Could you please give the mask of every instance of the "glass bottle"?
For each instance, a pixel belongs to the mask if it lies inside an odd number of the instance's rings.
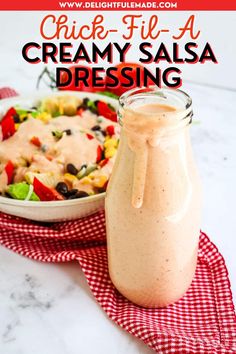
[[[119,104],[119,121],[122,127],[120,143],[113,172],[108,186],[105,203],[108,256],[109,273],[112,281],[116,288],[128,299],[138,305],[145,307],[164,307],[180,299],[188,289],[194,276],[197,260],[198,243],[200,231],[201,201],[201,191],[199,178],[193,157],[189,133],[189,129],[192,119],[192,100],[184,91],[152,87],[132,90],[121,96]]]

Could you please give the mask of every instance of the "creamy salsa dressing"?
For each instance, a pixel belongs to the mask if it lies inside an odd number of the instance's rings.
[[[137,114],[135,114],[131,111],[126,111],[124,122],[124,129],[127,135],[129,148],[133,151],[135,156],[134,165],[134,172],[132,192],[132,203],[133,207],[138,208],[142,206],[146,177],[148,157],[148,146],[157,147],[161,135],[164,131],[161,128],[162,124],[156,116],[159,113],[163,114],[165,112],[176,112],[175,108],[167,105],[147,104],[140,107],[139,108],[138,124],[136,124],[137,120]],[[142,116],[142,113],[146,114],[147,112],[155,115],[147,120],[145,116]]]
[[[125,109],[123,115],[123,131],[116,161],[108,188],[106,200],[106,212],[109,270],[112,281],[119,291],[130,300],[139,305],[146,307],[161,307],[177,301],[186,291],[190,285],[194,275],[196,265],[199,233],[200,227],[200,190],[198,176],[193,159],[189,137],[189,131],[188,122],[183,119],[186,113],[174,106],[150,103],[131,109]]]
[[[65,166],[70,163],[79,168],[84,164],[96,162],[97,153],[97,149],[101,142],[94,132],[90,129],[97,124],[98,116],[88,111],[84,111],[81,116],[63,116],[51,119],[46,123],[38,119],[30,118],[26,121],[22,123],[16,133],[10,138],[0,142],[0,193],[3,192],[7,185],[7,176],[4,170],[6,164],[10,159],[17,168],[15,174],[14,183],[24,180],[24,176],[27,171],[42,173],[51,173],[57,176],[65,174]],[[96,177],[103,175],[109,179],[115,158],[110,158],[106,166],[95,172]],[[84,180],[75,180],[72,187],[89,193],[94,192],[90,183],[84,183]],[[99,117],[99,123],[102,130],[105,130],[111,123],[111,121],[103,117]],[[63,131],[69,129],[73,132],[68,136],[65,132],[62,137],[57,140],[52,134],[53,131]],[[32,144],[29,140],[36,135],[45,149],[43,150]],[[114,126],[119,124],[112,122]],[[25,164],[31,165],[25,168]],[[90,138],[86,135],[89,134]]]
[[[62,116],[51,120],[46,124],[40,120],[31,118],[19,126],[19,130],[10,138],[0,143],[0,156],[1,162],[12,160],[13,163],[17,163],[22,157],[29,161],[33,155],[38,152],[38,148],[31,143],[30,142],[31,137],[37,136],[47,149],[47,155],[60,158],[68,163],[72,163],[79,166],[86,161],[96,161],[96,149],[99,143],[96,138],[89,140],[85,134],[81,134],[81,131],[87,131],[91,134],[90,128],[95,124],[92,116],[93,123],[88,117],[81,118],[76,116],[74,117]],[[56,141],[52,134],[52,131],[62,131],[69,128],[72,130],[73,134],[69,136],[65,134],[63,136],[60,140]]]

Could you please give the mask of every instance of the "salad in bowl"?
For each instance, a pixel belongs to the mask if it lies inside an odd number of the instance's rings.
[[[12,214],[40,221],[56,221],[76,218],[87,215],[95,211],[103,205],[104,195],[113,167],[119,142],[120,129],[117,121],[116,110],[117,100],[104,96],[86,92],[58,92],[47,96],[41,95],[27,99],[21,97],[3,100],[0,106],[3,112],[0,124],[0,210]]]

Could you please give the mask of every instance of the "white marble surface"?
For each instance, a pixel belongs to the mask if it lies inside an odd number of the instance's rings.
[[[39,354],[43,353],[58,354],[111,354],[126,354],[151,353],[152,351],[130,335],[124,332],[109,320],[94,299],[78,264],[74,263],[57,265],[37,263],[17,255],[1,247],[0,252],[0,354]],[[236,121],[234,105],[236,100],[236,92],[216,89],[188,84],[185,88],[193,98],[194,103],[195,119],[200,120],[199,124],[192,126],[192,140],[203,183],[204,193],[204,208],[202,228],[211,238],[219,248],[225,258],[231,279],[234,296],[236,295],[236,263],[235,259],[236,241],[235,234],[236,226],[235,209],[236,191],[235,187],[236,175]]]

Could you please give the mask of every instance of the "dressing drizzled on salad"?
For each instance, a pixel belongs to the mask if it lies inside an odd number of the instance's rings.
[[[0,193],[4,196],[24,200],[38,200],[47,201],[79,198],[99,193],[106,190],[106,186],[112,170],[119,140],[119,128],[116,122],[116,113],[113,107],[102,101],[92,101],[87,98],[82,99],[72,96],[55,96],[43,100],[38,106],[27,109],[18,106],[12,107],[8,110],[2,119],[0,133]]]

